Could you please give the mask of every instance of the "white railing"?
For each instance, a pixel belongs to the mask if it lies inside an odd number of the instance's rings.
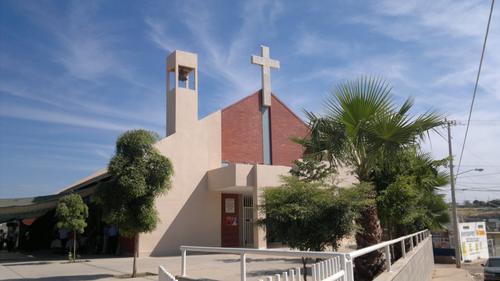
[[[339,256],[331,259],[326,260],[313,264],[311,272],[313,281],[335,281],[340,279],[340,278],[345,276],[345,270],[343,270],[341,266]]]
[[[266,279],[259,279],[259,281],[282,281],[280,280],[287,281],[300,281],[304,279],[302,279],[300,267],[298,267],[295,269],[290,269],[287,273],[286,271],[281,274],[277,274],[273,276],[268,276],[264,278]]]
[[[352,260],[358,257],[383,248],[385,257],[386,265],[386,270],[390,272],[392,263],[391,262],[391,251],[390,246],[399,243],[401,244],[402,258],[406,258],[406,248],[405,241],[408,240],[410,241],[410,251],[412,251],[416,245],[420,244],[425,239],[430,236],[430,232],[428,230],[424,230],[409,235],[400,237],[392,240],[387,241],[374,245],[354,251],[349,253],[347,258]]]
[[[287,250],[267,249],[232,248],[211,247],[189,246],[181,246],[180,248],[182,256],[181,267],[181,276],[186,276],[187,268],[187,251],[196,252],[223,253],[228,254],[235,254],[240,255],[240,281],[246,281],[246,258],[248,254],[260,255],[277,256],[301,258],[329,259],[339,257],[341,262],[341,267],[343,271],[350,266],[345,264],[346,261],[345,254],[341,253],[331,252],[300,251]]]
[[[350,281],[354,281],[353,274],[353,260],[358,257],[362,256],[371,252],[383,249],[386,261],[386,270],[391,271],[392,258],[391,257],[391,246],[401,243],[401,254],[402,258],[406,258],[407,254],[405,241],[409,240],[409,252],[413,251],[413,249],[431,235],[428,230],[423,230],[412,234],[347,253],[333,252],[298,251],[288,250],[266,249],[232,248],[189,246],[180,246],[182,256],[181,265],[181,276],[187,276],[187,252],[201,252],[240,255],[240,281],[246,281],[246,258],[248,254],[257,255],[282,256],[286,257],[326,259],[326,261],[321,262],[312,266],[312,275],[313,281],[333,281],[337,280]],[[334,260],[333,265],[333,271],[328,265],[328,260]],[[288,273],[283,275],[275,274],[276,280],[281,280],[281,276],[287,276]],[[267,281],[274,281],[267,277]],[[290,279],[282,279],[290,281]],[[334,273],[329,275],[332,271]]]
[[[160,281],[178,281],[173,275],[166,270],[163,266],[159,266],[159,270],[158,279]]]
[[[312,281],[336,281],[340,279],[345,276],[345,272],[346,271],[342,270],[340,257],[336,257],[329,259],[313,264],[311,268]],[[286,271],[281,274],[276,274],[273,276],[268,276],[263,279],[259,279],[259,281],[299,281],[303,280],[299,266],[296,270],[290,269],[287,273]]]

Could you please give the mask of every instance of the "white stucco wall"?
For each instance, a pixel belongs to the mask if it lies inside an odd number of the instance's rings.
[[[172,161],[174,172],[171,189],[164,195],[157,199],[156,205],[161,221],[154,232],[140,235],[139,250],[142,255],[167,255],[179,253],[179,246],[183,244],[210,246],[220,246],[220,193],[208,189],[207,171],[221,166],[221,113],[218,111],[196,122],[189,126],[178,128],[175,133],[161,140],[156,145],[160,152]]]
[[[430,281],[432,278],[432,274],[434,267],[434,259],[432,245],[432,238],[430,236],[413,250],[415,251],[409,253],[406,258],[400,259],[393,264],[391,272],[384,272],[375,279],[375,281]]]

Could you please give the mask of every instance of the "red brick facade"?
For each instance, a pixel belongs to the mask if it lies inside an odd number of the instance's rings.
[[[263,164],[263,159],[262,118],[262,114],[260,110],[260,91],[259,91],[222,110],[222,161],[233,163]],[[270,113],[271,123],[271,138],[272,164],[290,166],[292,161],[298,159],[302,156],[302,148],[289,139],[293,136],[306,136],[309,128],[289,109],[277,98],[273,95]]]
[[[262,125],[262,116],[260,110],[260,98],[259,91],[222,110],[222,161],[234,163],[248,163],[252,164],[259,163],[263,163]]]
[[[290,166],[293,160],[296,160],[302,157],[303,151],[302,147],[291,141],[290,137],[305,137],[308,133],[308,128],[304,122],[297,116],[276,97],[272,95],[271,112],[270,116],[271,118],[271,136],[272,158],[272,165],[279,165]]]

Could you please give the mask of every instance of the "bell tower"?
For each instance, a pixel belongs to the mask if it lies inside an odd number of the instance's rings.
[[[167,57],[167,98],[166,135],[168,136],[180,130],[191,127],[198,119],[198,73],[197,54],[176,50]]]

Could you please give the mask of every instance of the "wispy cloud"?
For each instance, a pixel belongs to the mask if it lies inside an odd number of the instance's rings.
[[[445,36],[452,38],[460,38],[464,36],[481,38],[484,34],[484,28],[487,18],[484,16],[488,14],[489,8],[489,1],[484,1],[480,2],[476,1],[452,1],[448,0],[432,1],[425,1],[413,0],[407,1],[386,0],[382,1],[371,1],[371,7],[374,14],[361,16],[354,16],[351,18],[352,22],[365,24],[374,30],[398,40],[439,39],[440,37]]]
[[[298,36],[295,46],[295,51],[297,55],[313,56],[316,57],[322,56],[339,57],[343,57],[347,56],[355,51],[354,48],[359,50],[359,47],[342,40],[335,38],[328,37],[320,34],[309,31],[302,31]]]
[[[441,73],[435,77],[431,83],[440,84],[454,84],[460,86],[474,83],[477,71],[479,59],[491,2],[487,1],[478,2],[474,1],[391,1],[386,1],[379,1],[373,4],[373,15],[366,17],[354,17],[352,21],[364,24],[376,31],[398,41],[412,41],[423,49],[423,53],[429,56],[432,64],[442,69]],[[500,17],[494,15],[500,11],[497,5],[492,21],[483,74],[480,85],[487,85],[484,89],[489,94],[494,95],[500,98],[500,84],[498,77],[498,71],[500,64],[500,38],[496,35],[500,29]]]
[[[250,64],[250,54],[258,54],[260,43],[271,46],[271,56],[282,61],[282,69],[272,72],[272,90],[299,114],[302,108],[320,111],[322,96],[326,95],[333,83],[369,74],[381,76],[391,82],[398,97],[416,96],[416,110],[436,109],[454,119],[466,119],[479,58],[490,1],[413,0],[407,1],[373,1],[358,3],[325,2],[317,4],[281,1],[252,0],[243,2],[172,1],[165,5],[161,3],[134,4],[134,8],[124,7],[119,14],[105,2],[93,1],[58,2],[44,1],[22,5],[12,1],[5,5],[15,15],[22,15],[11,24],[18,24],[17,29],[1,28],[8,37],[0,55],[0,116],[10,124],[17,122],[13,118],[45,123],[35,127],[66,131],[66,140],[76,139],[89,128],[96,129],[96,141],[111,143],[117,132],[139,126],[163,132],[165,107],[164,78],[164,56],[176,48],[198,53],[200,65],[200,109],[202,114],[214,111],[260,88],[260,69]],[[497,5],[494,15],[473,118],[499,120],[500,84],[498,73],[500,66],[499,9]],[[486,123],[473,123],[464,161],[466,165],[495,162],[500,156],[497,152],[498,129]],[[96,161],[80,166],[99,168],[110,152],[110,148],[77,143],[75,148],[61,145],[61,154],[70,155],[68,159],[51,159],[49,153],[32,153],[49,160],[32,171],[73,161],[72,157],[87,150],[89,158]],[[431,148],[437,157],[446,156],[446,145],[441,138],[434,138]],[[463,135],[463,125],[453,129],[457,152]],[[19,152],[29,148],[29,143],[20,140],[8,142],[19,145]],[[22,130],[24,139],[35,139],[29,130]]]
[[[180,39],[172,40],[172,38],[167,35],[167,25],[156,19],[150,17],[146,17],[145,22],[149,29],[148,34],[151,40],[160,48],[165,51],[170,52],[174,51],[179,46],[184,46],[184,44],[180,43]]]
[[[400,54],[394,54],[390,55],[381,55],[369,57],[361,57],[358,59],[354,59],[347,63],[338,66],[330,67],[324,67],[313,70],[308,74],[294,79],[295,81],[308,82],[320,79],[324,79],[330,82],[356,78],[365,75],[381,76],[391,81],[398,81],[407,84],[413,83],[410,79],[408,72],[409,63],[404,55]]]
[[[365,74],[379,75],[391,82],[395,93],[403,97],[410,95],[416,96],[416,110],[435,109],[452,119],[466,121],[479,61],[480,54],[491,1],[371,1],[366,13],[362,13],[346,16],[345,24],[356,29],[367,28],[371,31],[370,38],[375,38],[372,45],[362,40],[356,49],[350,46],[345,36],[321,32],[321,36],[316,36],[314,25],[307,23],[300,27],[307,31],[299,34],[295,49],[296,55],[314,59],[330,50],[331,56],[322,56],[332,64],[312,62],[310,70],[289,80],[295,87],[288,90],[304,100],[304,88],[315,91],[311,83],[332,83],[346,79],[353,79]],[[500,81],[498,74],[500,67],[500,18],[497,14],[500,10],[497,6],[494,12],[475,108],[472,116],[473,120],[500,120],[500,116],[497,109],[500,105]],[[485,169],[492,171],[500,156],[497,147],[497,140],[500,136],[498,123],[473,121],[468,139],[464,156],[464,165],[485,165]],[[447,142],[437,135],[432,137],[431,143],[425,144],[425,149],[432,152],[437,159],[447,157]],[[460,153],[465,127],[458,126],[453,129],[455,157]],[[321,111],[317,104],[322,96],[311,98],[313,102],[306,100],[300,101],[317,111]],[[463,193],[459,197],[461,201],[472,193]],[[341,55],[336,59],[335,49],[337,45]],[[500,176],[488,180],[499,182]]]
[[[184,27],[189,31],[192,43],[196,44],[196,49],[200,51],[200,71],[209,76],[220,83],[220,92],[213,94],[219,99],[223,100],[223,104],[227,104],[257,89],[259,84],[258,75],[253,75],[255,71],[249,63],[250,50],[254,49],[258,52],[257,46],[252,47],[257,38],[262,37],[263,33],[271,34],[274,21],[278,19],[284,7],[280,1],[258,1],[247,1],[240,10],[241,16],[240,28],[231,37],[230,42],[219,40],[220,27],[216,26],[214,10],[206,3],[195,2],[200,8],[195,10],[191,8],[193,3],[189,1],[179,8],[179,17]],[[172,31],[168,29],[169,24],[165,19],[149,16],[145,20],[149,28],[149,37],[159,47],[167,51],[181,48],[194,49],[194,45],[188,45],[185,40],[174,35]],[[263,25],[267,26],[268,30],[262,29]]]
[[[38,121],[113,130],[122,130],[138,124],[157,130],[163,126],[163,108],[158,106],[158,93],[162,93],[163,84],[155,85],[147,82],[144,76],[134,70],[120,50],[121,38],[113,31],[120,30],[116,26],[97,17],[100,7],[97,2],[89,1],[84,4],[72,2],[67,5],[65,15],[55,11],[50,3],[34,3],[19,8],[34,24],[52,37],[54,46],[40,44],[34,46],[35,50],[48,54],[52,58],[47,60],[59,68],[43,69],[48,66],[7,53],[1,53],[0,71],[5,74],[0,77],[0,94],[25,99],[26,101],[39,103],[39,108],[46,108],[50,116],[66,116],[65,120],[43,116],[40,111],[30,107],[21,108],[22,112],[30,112],[34,114],[16,114],[11,109],[2,115],[14,118],[28,119]],[[119,107],[112,99],[116,92],[121,90],[122,101]],[[141,103],[134,102],[132,95],[142,95]],[[115,85],[116,89],[109,88],[110,83]],[[82,122],[88,119],[92,122]]]
[[[51,112],[65,111],[72,110],[72,112],[67,112],[64,114],[77,114],[93,116],[93,118],[108,118],[126,120],[133,123],[143,123],[152,126],[160,126],[161,122],[154,120],[152,114],[141,113],[140,108],[135,109],[141,114],[130,114],[130,111],[102,102],[95,101],[91,99],[85,99],[80,97],[92,96],[92,92],[88,89],[79,89],[69,85],[70,81],[66,80],[58,81],[53,81],[42,79],[38,82],[53,86],[46,88],[35,88],[26,86],[18,81],[8,81],[0,80],[0,94],[12,96],[40,103],[40,105],[48,105],[54,108]]]
[[[43,122],[76,126],[98,129],[118,131],[125,131],[134,127],[128,125],[120,124],[110,121],[104,121],[100,119],[97,119],[80,116],[74,114],[58,112],[36,108],[32,108],[13,104],[2,103],[1,107],[0,116]]]
[[[115,146],[110,144],[105,144],[87,141],[77,141],[67,142],[54,140],[36,139],[25,139],[14,136],[6,136],[2,138],[4,142],[0,143],[0,150],[7,149],[21,151],[28,153],[34,153],[47,152],[51,158],[55,155],[61,154],[66,155],[74,155],[76,156],[70,159],[76,162],[78,159],[92,154],[99,156],[106,160],[110,159]]]

